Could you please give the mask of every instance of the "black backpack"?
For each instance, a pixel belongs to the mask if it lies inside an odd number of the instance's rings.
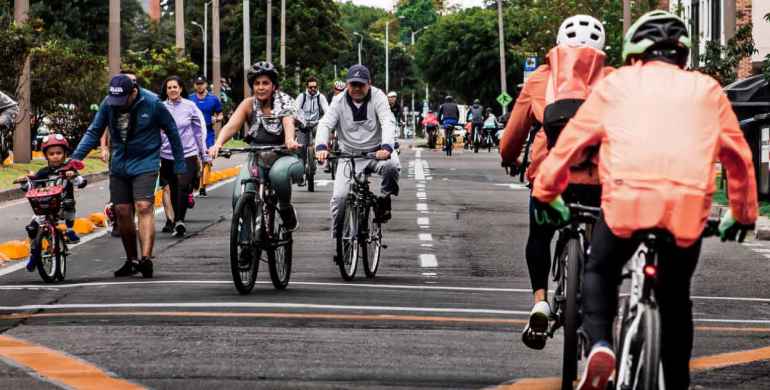
[[[562,99],[547,105],[544,110],[542,127],[547,137],[547,146],[549,150],[554,146],[561,132],[569,121],[576,113],[585,100],[583,99]]]

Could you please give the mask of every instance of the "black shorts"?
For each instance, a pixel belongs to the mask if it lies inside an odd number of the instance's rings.
[[[110,193],[111,201],[115,204],[132,204],[137,201],[153,201],[158,173],[156,172],[151,172],[133,176],[120,176],[110,175]]]
[[[174,169],[175,167],[175,161],[161,158],[159,187],[164,187],[177,180],[177,176]],[[185,157],[186,169],[185,177],[189,178],[191,183],[198,180],[200,168],[197,156]]]

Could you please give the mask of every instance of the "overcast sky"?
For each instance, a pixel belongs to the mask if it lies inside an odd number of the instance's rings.
[[[395,1],[393,0],[352,0],[352,3],[360,5],[374,6],[391,10]],[[483,0],[449,0],[450,3],[455,4],[459,4],[463,7],[467,7],[480,6],[483,4]],[[346,2],[350,0],[336,0],[342,2]]]

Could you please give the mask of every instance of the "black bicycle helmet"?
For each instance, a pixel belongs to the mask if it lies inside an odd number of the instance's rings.
[[[260,61],[252,65],[250,69],[247,72],[247,80],[250,88],[252,87],[254,82],[258,76],[267,75],[271,80],[273,84],[278,85],[278,72],[274,66],[271,62],[264,61]]]
[[[451,95],[447,95],[445,98],[445,102],[450,102],[454,101],[454,99]]]

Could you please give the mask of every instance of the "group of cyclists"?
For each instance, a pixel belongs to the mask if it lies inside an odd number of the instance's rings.
[[[751,229],[757,216],[757,194],[752,157],[729,102],[715,79],[685,69],[692,41],[686,23],[674,14],[656,10],[641,17],[629,28],[623,43],[624,66],[616,69],[605,65],[605,30],[601,22],[589,15],[577,15],[564,20],[546,60],[527,80],[514,105],[499,145],[504,167],[524,169],[531,185],[526,259],[535,301],[521,339],[529,348],[542,349],[546,343],[545,332],[552,314],[547,299],[551,241],[557,228],[570,220],[569,202],[601,208],[602,212],[594,227],[582,283],[582,326],[589,340],[590,352],[578,389],[605,389],[616,367],[611,330],[617,304],[621,268],[639,245],[638,232],[657,231],[671,238],[663,244],[657,278],[657,294],[662,326],[662,367],[667,389],[686,389],[690,384],[688,364],[694,342],[690,282],[700,254],[701,239],[715,189],[713,164],[719,159],[728,175],[729,210],[721,219],[719,230],[722,240],[735,240],[739,233]],[[257,166],[275,190],[282,227],[290,232],[298,228],[299,217],[292,204],[292,184],[304,185],[308,155],[325,164],[336,150],[351,155],[374,155],[351,166],[379,174],[383,178],[374,218],[380,224],[391,219],[391,197],[398,196],[400,164],[396,148],[400,113],[395,103],[397,95],[374,87],[367,66],[351,65],[345,82],[336,82],[330,104],[318,88],[318,79],[308,78],[305,90],[295,99],[281,90],[278,70],[269,62],[256,62],[246,73],[251,95],[244,99],[211,143],[202,142],[203,122],[208,127],[212,119],[198,117],[193,105],[178,99],[185,94],[181,79],[167,79],[159,97],[138,87],[135,80],[123,74],[112,78],[108,96],[71,159],[82,160],[108,126],[110,130],[112,158],[110,182],[111,199],[116,208],[128,260],[115,276],[152,275],[152,201],[159,172],[166,182],[179,184],[170,196],[180,203],[190,194],[191,170],[218,157],[224,145],[246,125],[245,141],[253,145],[283,146],[287,153],[276,153],[269,161],[249,162],[248,166]],[[330,205],[332,239],[340,238],[352,167],[339,164],[336,169]],[[429,112],[422,123],[430,133],[442,125],[449,141],[461,111],[452,97],[448,95],[436,114]],[[468,115],[472,136],[498,126],[497,118],[476,99]],[[521,151],[533,127],[540,127],[533,137],[528,167],[522,166]],[[139,216],[141,257],[136,252],[135,214]],[[185,208],[174,208],[176,230],[184,218]],[[255,172],[241,170],[244,179]],[[334,260],[341,261],[339,244]],[[59,165],[62,156],[50,157]],[[446,155],[452,154],[450,140]]]
[[[491,148],[499,143],[498,132],[502,126],[500,119],[495,116],[491,107],[482,107],[480,99],[474,99],[473,104],[468,107],[462,139],[465,149],[472,149],[477,153],[480,146]],[[443,131],[442,135],[444,140],[444,150],[447,156],[451,156],[453,151],[453,145],[455,141],[455,129],[459,126],[461,114],[460,106],[455,101],[454,96],[448,95],[440,106],[437,113],[430,108],[420,123],[424,129],[429,150],[434,149],[438,141],[439,131]]]

